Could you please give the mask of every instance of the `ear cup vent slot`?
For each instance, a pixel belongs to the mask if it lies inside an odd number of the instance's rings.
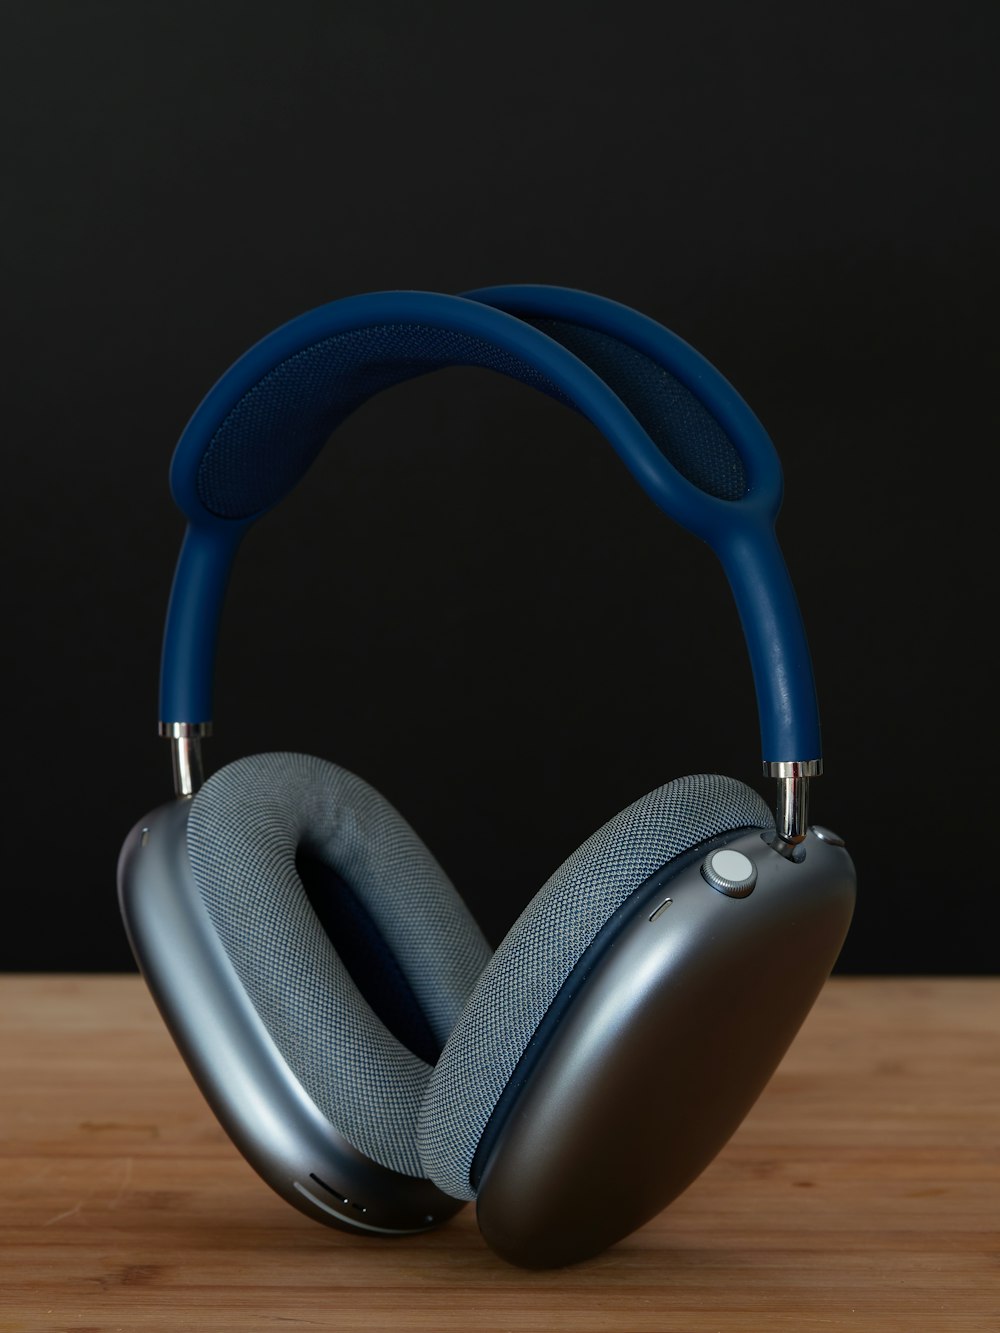
[[[311,1171],[309,1178],[322,1188],[341,1204],[350,1206],[356,1211],[363,1214],[367,1212],[367,1207],[346,1196],[338,1189],[332,1186]]]

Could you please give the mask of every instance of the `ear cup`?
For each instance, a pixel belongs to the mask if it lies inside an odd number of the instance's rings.
[[[455,1198],[469,1200],[476,1196],[470,1178],[474,1156],[491,1115],[546,1012],[569,975],[605,923],[634,890],[673,859],[711,837],[744,827],[770,827],[774,819],[762,798],[744,783],[718,775],[697,775],[670,782],[630,805],[608,822],[560,866],[518,918],[478,980],[468,1004],[449,1037],[427,1087],[419,1119],[419,1149],[425,1173],[441,1190]]]
[[[359,778],[331,763],[298,754],[276,753],[243,758],[213,774],[193,798],[188,824],[188,854],[197,886],[218,935],[250,999],[293,1073],[326,1117],[354,1147],[378,1163],[405,1175],[424,1176],[416,1143],[416,1121],[432,1068],[388,1030],[356,983],[313,906],[300,873],[304,858],[321,870],[312,895],[346,889],[351,917],[365,920],[365,953],[380,962],[383,983],[412,997],[438,1044],[444,1043],[491,954],[490,947],[446,875],[421,840],[390,803]]]

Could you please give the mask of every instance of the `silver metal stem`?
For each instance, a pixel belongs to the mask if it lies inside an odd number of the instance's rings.
[[[804,840],[808,826],[809,779],[820,775],[823,770],[822,759],[804,761],[764,762],[764,773],[777,779],[776,824],[776,835],[785,843],[793,847]]]
[[[793,845],[800,843],[806,837],[808,813],[808,787],[809,779],[804,777],[789,777],[778,779],[776,811],[776,828],[779,835],[783,840]]]
[[[170,740],[175,795],[180,798],[190,798],[204,782],[204,772],[201,748],[201,739],[212,734],[212,726],[210,722],[193,724],[189,723],[168,723],[160,722],[158,730],[160,735]]]
[[[191,797],[204,782],[204,772],[200,738],[192,738],[172,738],[171,745],[174,789],[177,796],[182,798]]]

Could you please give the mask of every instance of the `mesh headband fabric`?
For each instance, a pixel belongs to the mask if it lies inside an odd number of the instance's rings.
[[[218,518],[242,520],[269,508],[297,483],[337,426],[366,400],[382,390],[444,366],[474,366],[499,372],[569,405],[566,393],[528,362],[483,339],[464,332],[412,324],[391,324],[341,332],[296,352],[277,365],[233,406],[208,443],[197,471],[197,494],[204,508]],[[738,500],[746,489],[746,475],[738,453],[711,413],[676,377],[643,353],[606,334],[567,320],[528,320],[596,370],[623,401],[678,472],[702,490],[721,499]]]

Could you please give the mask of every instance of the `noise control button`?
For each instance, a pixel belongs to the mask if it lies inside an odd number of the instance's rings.
[[[749,857],[741,852],[731,848],[720,848],[711,853],[702,864],[701,872],[706,881],[715,889],[728,897],[741,898],[748,896],[754,888],[757,877],[756,867]]]

